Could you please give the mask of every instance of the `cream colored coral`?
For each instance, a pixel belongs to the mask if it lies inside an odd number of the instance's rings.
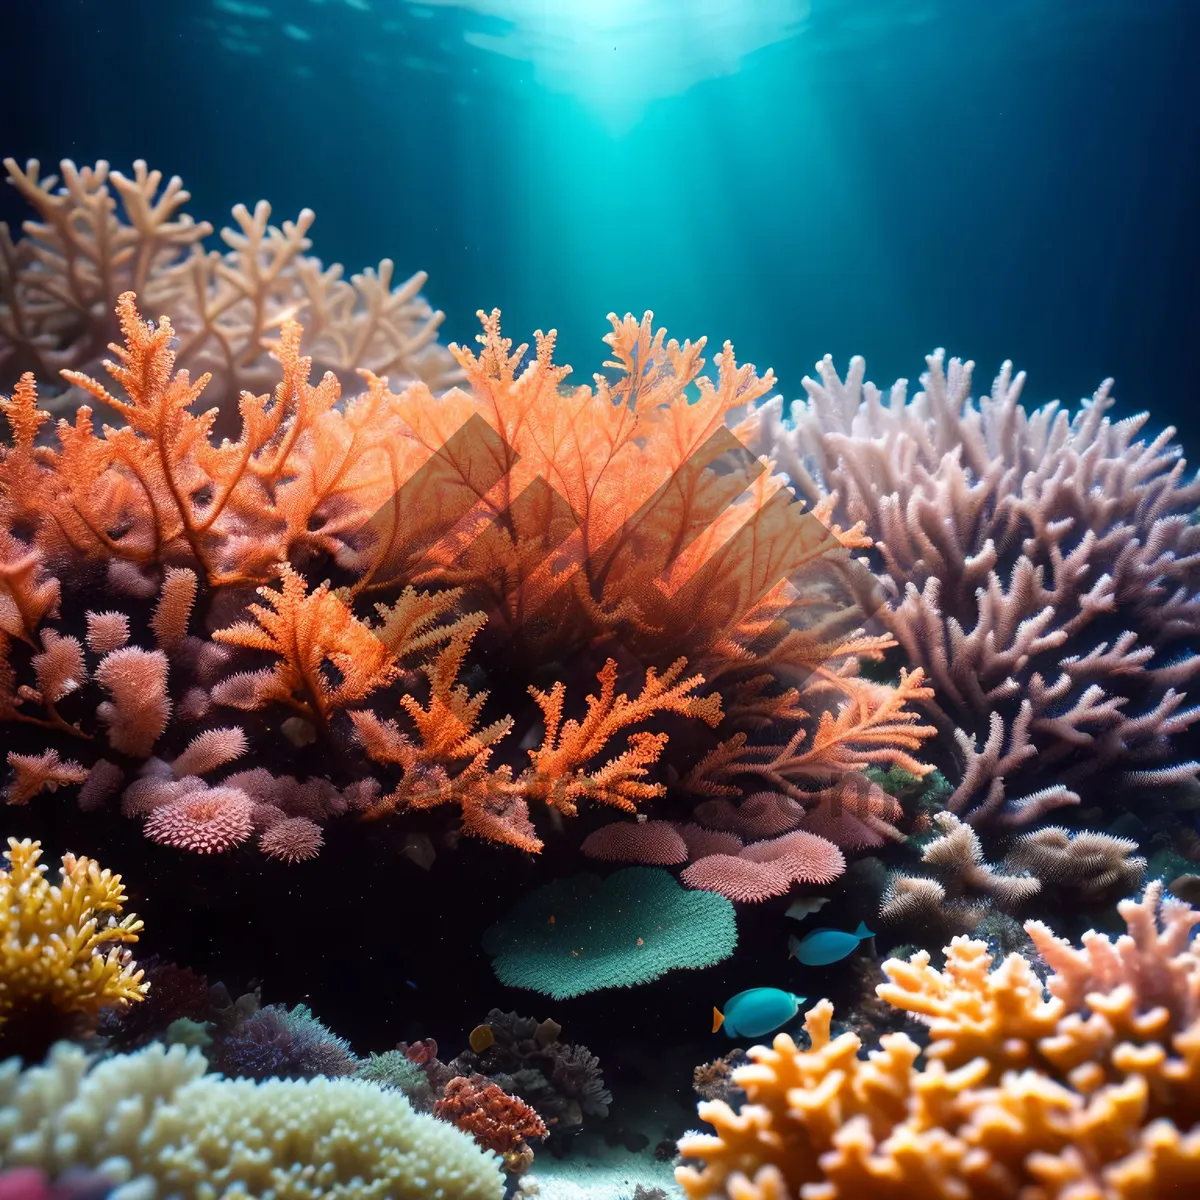
[[[811,1048],[801,1051],[786,1034],[749,1052],[753,1063],[732,1073],[748,1100],[737,1114],[720,1101],[700,1104],[699,1113],[717,1133],[687,1135],[678,1145],[687,1162],[676,1176],[692,1200],[716,1195],[742,1200],[1143,1200],[1194,1194],[1200,1187],[1200,960],[1187,937],[1200,915],[1178,901],[1162,902],[1161,885],[1150,885],[1143,900],[1120,905],[1129,932],[1115,940],[1091,932],[1078,950],[1032,921],[1025,927],[1055,972],[1045,988],[1024,958],[1012,954],[995,968],[984,943],[958,937],[947,949],[946,969],[936,971],[923,951],[908,962],[890,960],[879,996],[927,1023],[933,1038],[919,1069],[920,1046],[904,1034],[887,1034],[865,1060],[857,1034],[830,1035],[831,1005],[824,1000],[806,1015]]]
[[[202,1200],[270,1196],[274,1200],[500,1200],[505,1184],[497,1160],[452,1126],[413,1111],[404,1095],[355,1079],[232,1081],[206,1073],[206,1063],[199,1051],[153,1045],[135,1054],[117,1056],[92,1065],[80,1048],[59,1043],[46,1065],[21,1072],[15,1060],[0,1066],[0,1164],[37,1166],[54,1175],[75,1167],[97,1168],[117,1185],[109,1200]]]
[[[143,923],[133,914],[121,916],[125,895],[120,877],[88,858],[64,854],[58,886],[47,881],[38,841],[8,839],[8,870],[0,869],[0,1032],[8,1019],[32,1007],[46,1005],[65,1013],[94,1013],[105,1006],[141,1000],[148,988],[124,944],[136,942]]]

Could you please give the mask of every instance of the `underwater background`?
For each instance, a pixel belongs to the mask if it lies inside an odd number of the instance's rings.
[[[1200,428],[1193,409],[1194,346],[1200,344],[1200,8],[1187,0],[5,0],[0,29],[9,48],[0,154],[179,174],[191,196],[185,209],[220,228],[235,204],[271,203],[271,222],[313,209],[312,253],[350,275],[390,257],[399,283],[415,271],[429,272],[419,291],[443,316],[436,339],[475,348],[478,310],[502,312],[504,337],[532,343],[534,330],[558,329],[553,361],[575,367],[567,387],[620,365],[602,342],[609,312],[635,314],[626,336],[628,380],[649,378],[642,313],[680,339],[707,337],[708,375],[724,339],[773,386],[738,379],[717,418],[813,504],[837,489],[841,506],[817,511],[843,531],[867,520],[867,535],[897,545],[885,506],[861,500],[888,479],[862,427],[833,428],[837,392],[829,375],[809,392],[811,410],[788,424],[786,407],[806,393],[802,380],[832,354],[832,367],[846,380],[855,354],[881,389],[907,378],[910,401],[938,347],[978,364],[970,393],[983,396],[1007,359],[1029,375],[1020,399],[1027,411],[1057,399],[1073,414],[1106,378],[1115,378],[1113,424],[1148,409],[1147,442],[1168,424],[1193,465]],[[180,801],[108,799],[79,811],[72,788],[83,780],[52,775],[26,795],[13,759],[4,836],[41,839],[46,862],[72,851],[123,875],[130,908],[146,922],[134,954],[206,976],[174,980],[191,1006],[122,1033],[111,1008],[98,1026],[72,1031],[90,1051],[126,1050],[162,1035],[172,1014],[201,1023],[235,1075],[262,1050],[254,1038],[296,1038],[293,1028],[246,1034],[251,1049],[228,1049],[256,1005],[305,1005],[359,1057],[434,1040],[439,1058],[488,1053],[489,1010],[560,1024],[522,1033],[544,1046],[582,1044],[545,1113],[513,1067],[483,1072],[557,1121],[543,1149],[533,1140],[541,1196],[633,1196],[638,1184],[679,1194],[674,1141],[698,1125],[693,1070],[732,1048],[737,1006],[726,1003],[748,988],[774,989],[760,1031],[743,1026],[737,1046],[796,1032],[807,1004],[825,997],[864,1044],[899,1028],[927,1044],[875,991],[887,955],[936,954],[950,934],[974,932],[995,953],[1070,973],[1018,923],[1028,915],[1074,942],[1090,927],[1113,935],[1123,926],[1115,904],[1150,881],[1186,879],[1166,905],[1200,902],[1196,714],[1179,697],[1200,654],[1200,549],[1193,467],[1173,475],[1175,449],[1141,460],[1120,433],[1098,435],[1083,485],[1042,521],[1028,492],[1002,511],[990,551],[965,491],[1012,448],[1001,432],[964,451],[966,486],[933,484],[926,504],[890,520],[931,527],[955,503],[966,563],[939,575],[935,553],[868,563],[897,587],[844,579],[871,635],[895,640],[862,670],[906,712],[848,769],[872,818],[893,834],[849,834],[841,817],[788,821],[787,772],[682,798],[687,777],[716,743],[694,736],[695,696],[664,708],[651,726],[681,754],[647,776],[665,794],[639,806],[668,847],[580,851],[585,837],[632,816],[595,801],[579,804],[579,816],[530,791],[540,848],[469,827],[453,809],[410,796],[392,814],[349,794],[363,766],[308,709],[284,737],[241,692],[206,678],[200,650],[180,655],[216,707],[196,708],[195,730],[223,728],[245,718],[251,750],[211,757],[232,770],[329,777],[345,796],[255,802],[324,830],[319,856],[255,853],[248,833],[206,855],[143,838],[137,820]],[[802,830],[780,885],[754,877],[709,886],[628,878],[630,893],[613,905],[613,924],[643,944],[672,912],[675,968],[641,984],[552,999],[553,988],[498,979],[498,947],[520,925],[586,927],[603,902],[560,881],[626,860],[656,868],[738,854],[729,842],[691,842],[677,853],[665,821],[700,839],[696,804],[707,804],[707,833],[735,833],[752,845]],[[970,657],[947,632],[950,667],[915,644],[929,634],[916,620],[889,625],[876,607],[902,612],[905,583],[962,588],[960,605],[924,610],[970,631],[990,552],[1004,589],[1037,587],[1020,576],[1020,558],[1067,576],[1055,529],[1064,512],[1078,523],[1062,554],[1078,550],[1078,529],[1095,519],[1096,562],[1079,590],[1117,578],[1056,640],[1041,601],[995,626],[1017,649],[1003,662],[1018,683],[947,702],[941,681]],[[58,698],[91,737],[111,725],[99,681],[104,638],[84,638],[84,609],[125,611],[166,652],[156,591],[188,555],[169,545],[153,563],[137,551],[149,592],[129,583],[127,604],[103,558],[112,547],[80,551],[57,506],[17,473],[16,432],[0,470],[0,568],[42,543],[41,519],[53,510],[41,571],[79,552],[88,568],[65,572],[56,630],[87,645],[87,681],[72,679]],[[522,755],[546,731],[526,689],[564,683],[572,718],[598,686],[604,641],[489,621],[459,679],[488,696],[484,722],[512,712]],[[1036,710],[1033,760],[979,768],[1001,798],[980,799],[963,783],[973,760],[953,731],[964,726],[981,754],[1002,709],[1007,737],[1034,673],[1076,654],[1102,656],[1128,627],[1148,657],[1117,664],[1124,714],[1151,715],[1137,731],[1079,715],[1095,695],[1054,694]],[[50,696],[37,655],[52,653],[19,598],[21,572],[0,570],[0,751],[33,756],[58,715],[24,719]],[[348,587],[364,553],[342,510],[315,505],[288,548],[312,590],[327,576]],[[19,288],[0,286],[0,394],[15,394],[19,369],[32,368],[57,418],[77,407],[3,318],[19,310]],[[200,598],[190,637],[248,620],[253,570],[220,594],[225,558],[199,558]],[[622,641],[620,688],[637,695],[644,666],[663,672],[704,640],[676,611],[655,652]],[[928,409],[928,444],[889,464],[917,492],[961,427]],[[1069,868],[1017,843],[1030,829],[1063,828],[1102,840]],[[1183,919],[1170,948],[1188,981],[1179,1005],[1166,1004],[1181,1029],[1200,1020],[1200,973]],[[117,746],[123,779],[193,775],[180,767],[135,776],[135,760],[181,763],[188,737]],[[1141,1193],[1107,1178],[1102,1196],[1180,1195],[1200,1181],[1200,1134],[1167,1184]],[[390,382],[397,393],[416,377],[438,394],[454,381],[454,363],[432,354]],[[367,751],[392,772],[381,789],[426,786],[436,771]],[[1017,452],[1020,472],[1056,461],[1062,443],[1035,432]],[[19,189],[0,188],[0,218],[14,235],[31,215]],[[923,878],[943,891],[896,914],[897,879]],[[231,421],[237,388],[220,374],[197,408],[220,405]],[[1186,1132],[1200,1117],[1193,1102],[1146,1108]],[[258,993],[243,1013],[197,1000],[208,984],[224,983],[228,1001]],[[123,496],[97,476],[82,488],[114,517]],[[783,807],[738,817],[731,804],[767,789]],[[375,685],[395,691],[431,686],[418,664]],[[261,641],[227,639],[243,652],[232,668],[264,669]],[[802,777],[806,796],[833,786],[843,763]],[[736,1194],[723,1174],[686,1187],[690,1195]],[[332,689],[350,677],[361,646],[324,673]],[[801,691],[823,677],[817,659],[792,666]],[[922,665],[932,695],[908,691],[900,671]],[[350,363],[330,361],[348,396],[363,391]],[[421,397],[391,434],[396,441],[420,428]],[[100,374],[99,354],[44,362]],[[752,410],[782,393],[780,416],[755,425]],[[114,520],[113,540],[139,535],[138,515]],[[577,769],[591,778],[626,734]],[[1131,538],[1152,549],[1135,566],[1120,557]],[[742,1099],[714,1065],[712,1095]],[[0,1166],[36,1161],[9,1149],[0,1130]],[[494,924],[520,902],[533,907],[499,933]],[[818,925],[846,939],[801,943]],[[810,913],[788,911],[797,899],[828,898]],[[202,702],[171,690],[175,714]],[[694,899],[729,897],[723,917]],[[1021,495],[1021,475],[987,485]],[[35,1044],[2,1039],[0,1049],[20,1055]],[[1108,678],[1080,667],[1071,685]],[[786,1195],[809,1176],[786,1169]],[[212,502],[213,486],[198,487],[198,512]],[[187,320],[170,311],[185,353]]]
[[[1109,374],[1166,422],[1185,419],[1177,362],[1197,330],[1197,111],[1190,85],[1200,17],[1188,0],[1057,2],[771,0],[760,4],[517,4],[437,5],[397,3],[123,3],[119,20],[101,0],[38,4],[6,3],[6,29],[64,83],[10,98],[4,118],[6,154],[128,166],[136,157],[185,180],[196,212],[219,224],[235,203],[269,198],[277,220],[313,208],[318,253],[355,271],[388,254],[402,272],[429,271],[431,303],[447,312],[444,341],[470,339],[475,308],[499,306],[514,330],[559,329],[561,357],[588,378],[606,313],[653,309],[667,328],[731,339],[745,359],[774,368],[790,398],[819,356],[865,354],[877,381],[917,375],[921,355],[940,345],[991,372],[1007,357],[1031,375],[1039,397],[1072,400]],[[0,213],[11,222],[21,211],[5,188]]]

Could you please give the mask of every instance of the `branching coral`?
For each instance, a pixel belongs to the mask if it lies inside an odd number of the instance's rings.
[[[141,1001],[148,988],[127,947],[136,942],[143,923],[133,914],[122,915],[125,898],[121,877],[101,868],[92,859],[64,854],[57,886],[47,881],[38,841],[8,839],[8,868],[0,871],[0,1039],[18,1044],[26,1053],[35,1054],[54,1017],[78,1014],[94,1017],[104,1008]]]
[[[881,900],[881,921],[912,926],[929,921],[942,927],[974,928],[991,903],[1006,911],[1019,911],[1043,890],[1039,874],[1010,864],[1011,870],[987,863],[977,832],[950,812],[935,814],[933,824],[938,834],[922,848],[922,862],[933,874],[934,878],[895,873]]]
[[[129,292],[117,301],[122,340],[107,366],[114,390],[77,371],[69,378],[124,422],[98,430],[86,405],[46,443],[34,380],[26,375],[2,406],[13,436],[0,461],[0,717],[29,727],[31,750],[17,749],[14,800],[82,779],[88,808],[116,792],[156,841],[210,853],[251,840],[273,857],[300,862],[320,849],[322,821],[350,807],[370,817],[456,805],[467,832],[534,852],[542,847],[530,811],[544,805],[571,816],[585,800],[631,811],[666,792],[665,778],[699,794],[730,795],[765,780],[793,797],[818,797],[874,764],[926,771],[914,756],[929,733],[909,704],[927,696],[918,671],[891,687],[857,675],[859,659],[880,657],[890,640],[860,634],[871,578],[849,553],[868,544],[858,530],[825,526],[829,506],[807,513],[724,430],[724,416],[770,386],[724,348],[715,382],[701,375],[700,344],[667,342],[644,321],[616,320],[609,340],[621,378],[567,392],[545,336],[524,372],[494,313],[485,319],[480,355],[456,348],[471,388],[436,396],[422,383],[396,394],[369,372],[365,393],[344,403],[333,374],[313,383],[298,324],[286,319],[273,349],[283,375],[273,394],[241,396],[237,437],[214,441],[216,410],[192,411],[209,381],[179,370],[170,321],[144,322]],[[332,746],[362,781],[364,754],[380,777],[314,811],[289,811],[220,772],[270,730],[295,748]],[[528,687],[488,723],[471,646],[480,635]],[[101,570],[125,606],[75,607]],[[689,732],[675,761],[662,759],[675,728],[717,727],[706,741]],[[223,708],[247,712],[246,727],[205,727]],[[583,680],[548,677],[550,663],[572,661]]]
[[[1013,954],[995,968],[984,943],[957,937],[948,949],[946,971],[933,970],[926,952],[884,964],[890,980],[877,989],[884,1000],[926,1022],[932,1039],[921,1067],[919,1046],[904,1033],[888,1034],[865,1060],[857,1034],[831,1035],[832,1006],[824,1000],[806,1015],[810,1048],[801,1051],[787,1034],[749,1052],[753,1063],[732,1073],[748,1097],[738,1114],[719,1101],[701,1104],[700,1113],[718,1132],[688,1135],[679,1145],[686,1160],[676,1176],[691,1198],[720,1195],[759,1200],[789,1195],[814,1200],[939,1196],[994,1200],[1035,1196],[1051,1200],[1148,1200],[1198,1186],[1200,1171],[1200,959],[1187,943],[1200,914],[1178,900],[1161,901],[1161,886],[1151,885],[1142,901],[1120,904],[1129,932],[1115,940],[1090,932],[1076,949],[1035,921],[1025,927],[1051,968],[1048,998],[1026,958]]]
[[[116,332],[111,316],[119,293],[133,290],[155,311],[172,311],[180,334],[180,361],[195,373],[213,372],[232,403],[241,390],[260,391],[272,372],[265,350],[286,319],[302,312],[308,329],[306,351],[348,383],[359,367],[400,380],[419,378],[436,387],[448,386],[458,376],[452,359],[435,338],[444,314],[431,309],[419,293],[427,278],[421,272],[396,285],[391,259],[346,281],[338,264],[327,268],[306,253],[314,214],[306,209],[279,228],[270,224],[271,205],[261,200],[252,211],[240,204],[232,211],[237,226],[220,231],[227,250],[205,250],[202,240],[214,231],[208,222],[195,220],[183,209],[190,197],[177,176],[167,181],[139,159],[130,177],[102,162],[81,169],[68,160],[61,163],[61,178],[42,175],[36,159],[22,169],[15,160],[5,159],[8,178],[40,218],[24,224],[25,237],[13,241],[7,228],[0,224],[0,386],[9,386],[27,368],[47,377],[64,367],[92,371]]]
[[[972,363],[944,362],[941,351],[928,358],[922,391],[910,399],[903,380],[885,397],[864,379],[863,361],[855,358],[844,381],[826,357],[785,427],[780,400],[772,401],[735,428],[738,436],[780,465],[799,492],[814,502],[834,495],[837,520],[861,523],[872,538],[889,599],[879,613],[912,662],[923,667],[936,693],[935,712],[948,728],[957,727],[967,775],[949,805],[975,823],[1028,824],[1054,807],[1079,802],[1075,790],[1102,772],[1121,771],[1130,784],[1162,784],[1193,776],[1196,766],[1176,759],[1171,738],[1195,722],[1198,710],[1184,706],[1184,690],[1200,668],[1200,658],[1186,651],[1200,627],[1200,531],[1190,518],[1200,499],[1200,482],[1189,479],[1171,428],[1147,441],[1136,438],[1148,416],[1113,420],[1109,380],[1072,416],[1053,403],[1028,410],[1019,402],[1025,379],[1005,363],[988,396],[970,400]]]
[[[1093,903],[1131,894],[1140,887],[1146,871],[1146,859],[1136,854],[1138,847],[1133,840],[1087,830],[1071,831],[1059,826],[1048,826],[1027,832],[1017,839],[1005,858],[1005,870],[1027,871],[1042,881],[1043,888],[1076,902]]]

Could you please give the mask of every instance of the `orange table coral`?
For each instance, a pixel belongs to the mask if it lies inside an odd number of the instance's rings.
[[[936,1197],[949,1200],[1149,1200],[1200,1188],[1200,957],[1188,942],[1200,914],[1179,900],[1164,900],[1156,882],[1141,901],[1121,902],[1128,933],[1115,939],[1091,932],[1077,949],[1034,921],[1025,927],[1053,971],[1045,990],[1026,959],[1014,953],[996,967],[983,943],[959,937],[948,947],[946,969],[934,970],[926,953],[887,962],[880,997],[926,1022],[933,1038],[920,1067],[921,1048],[904,1033],[886,1034],[866,1059],[860,1058],[861,1039],[853,1033],[831,1036],[832,1006],[824,1000],[806,1014],[807,1050],[785,1035],[749,1051],[753,1064],[733,1070],[733,1080],[748,1096],[739,1113],[719,1101],[702,1103],[699,1112],[717,1133],[688,1135],[679,1144],[687,1162],[676,1175],[691,1198],[725,1195],[741,1200],[852,1200]]]

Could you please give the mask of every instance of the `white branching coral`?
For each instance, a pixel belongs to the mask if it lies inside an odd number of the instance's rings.
[[[1157,785],[1194,777],[1199,765],[1175,760],[1171,737],[1195,722],[1200,710],[1185,706],[1185,690],[1200,669],[1200,658],[1186,651],[1186,640],[1200,633],[1200,528],[1191,519],[1200,501],[1200,482],[1188,477],[1172,428],[1140,440],[1147,414],[1114,420],[1109,380],[1072,415],[1055,402],[1028,410],[1019,402],[1025,378],[1005,363],[987,396],[970,398],[973,365],[929,355],[921,391],[910,398],[903,379],[886,395],[864,379],[864,360],[855,357],[843,381],[827,356],[786,422],[780,397],[740,421],[734,432],[756,452],[769,456],[810,501],[836,494],[834,518],[845,525],[864,521],[889,596],[879,615],[913,663],[923,666],[936,693],[935,714],[948,731],[957,727],[968,776],[950,803],[951,810],[1008,826],[1028,824],[1059,805],[1078,803],[1077,791],[1102,772],[1119,771],[1130,785]]]
[[[60,166],[61,176],[43,175],[36,159],[22,167],[12,158],[3,161],[10,181],[37,214],[17,239],[0,223],[0,390],[6,390],[24,369],[49,382],[63,368],[92,371],[118,333],[112,313],[119,294],[135,290],[147,312],[170,312],[179,340],[178,359],[196,378],[208,370],[218,382],[214,392],[236,398],[240,391],[265,392],[275,378],[267,351],[285,319],[303,314],[306,331],[305,351],[321,371],[331,370],[345,383],[357,383],[356,369],[365,368],[395,384],[420,380],[437,390],[451,385],[461,376],[448,350],[436,340],[444,314],[431,308],[420,293],[427,279],[423,271],[396,282],[391,259],[346,280],[340,265],[325,266],[307,253],[314,214],[308,209],[279,226],[270,224],[271,206],[262,200],[251,210],[240,204],[232,210],[236,226],[220,230],[225,252],[202,245],[214,228],[183,211],[190,197],[177,176],[168,180],[139,159],[129,177],[103,162],[80,168],[67,159]]]

